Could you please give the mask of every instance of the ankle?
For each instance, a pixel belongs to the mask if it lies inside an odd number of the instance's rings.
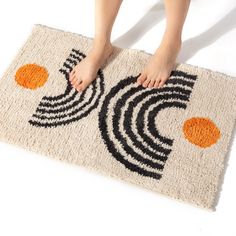
[[[93,41],[93,42],[90,52],[91,54],[99,56],[104,54],[104,52],[107,52],[111,47],[112,46],[110,42],[106,42],[102,41],[104,42]]]
[[[159,47],[156,51],[155,54],[159,54],[160,52],[164,50],[165,53],[166,51],[166,50],[172,53],[174,53],[174,54],[179,52],[181,48],[182,43],[181,39],[169,38],[163,38],[161,43]]]
[[[95,36],[94,40],[93,41],[93,48],[98,49],[100,48],[103,49],[110,45],[111,45],[110,39],[109,37]]]
[[[175,32],[170,32],[166,31],[163,36],[161,44],[168,45],[166,46],[177,48],[179,49],[181,47],[182,43],[182,37],[181,33]]]
[[[94,40],[91,48],[89,52],[89,57],[94,61],[100,61],[104,58],[105,58],[111,54],[113,49],[113,45],[109,41],[107,42]]]

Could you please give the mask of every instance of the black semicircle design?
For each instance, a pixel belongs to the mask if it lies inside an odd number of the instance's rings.
[[[189,74],[183,71],[176,70],[172,72],[170,77],[162,88],[158,89],[154,88],[148,89],[141,86],[137,86],[136,81],[139,76],[130,76],[122,80],[110,90],[104,99],[99,113],[98,120],[100,133],[106,147],[113,157],[131,171],[135,172],[145,177],[153,178],[157,180],[161,179],[165,163],[168,159],[168,157],[172,150],[174,139],[162,135],[155,125],[154,119],[160,110],[175,107],[181,109],[186,109],[196,80],[198,76]],[[147,116],[148,118],[147,124],[145,124],[144,113],[148,112]],[[153,109],[147,109],[152,105]],[[136,116],[133,115],[136,108]],[[145,133],[146,129],[150,133]]]
[[[75,122],[89,115],[92,110],[96,109],[102,96],[104,92],[104,77],[103,73],[101,69],[98,70],[97,77],[85,90],[79,93],[74,89],[69,80],[69,74],[73,68],[75,66],[83,59],[87,56],[79,50],[72,49],[68,57],[59,71],[64,75],[67,83],[65,90],[62,94],[51,96],[44,96],[41,100],[35,112],[31,118],[28,122],[32,125],[37,127],[52,128],[63,125],[67,125],[71,123],[71,122]],[[89,90],[91,91],[89,94]]]

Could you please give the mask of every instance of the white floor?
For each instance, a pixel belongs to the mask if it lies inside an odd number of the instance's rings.
[[[91,172],[81,167],[71,165],[32,153],[12,145],[0,142],[0,235],[7,236],[22,235],[26,236],[77,235],[164,235],[219,235],[236,236],[235,220],[236,216],[236,190],[235,186],[236,178],[236,161],[235,157],[236,149],[234,138],[231,139],[231,150],[228,156],[228,163],[220,197],[216,212],[209,212],[153,193],[132,185]],[[236,0],[192,0],[183,35],[184,43],[178,61],[213,69],[236,77]],[[93,37],[94,20],[93,15],[94,0],[40,1],[20,0],[1,1],[0,8],[0,76],[4,72],[29,34],[33,25],[37,23]],[[163,3],[153,0],[138,1],[132,0],[124,0],[115,24],[112,37],[116,46],[135,48],[152,53],[158,45],[164,30],[165,23]]]

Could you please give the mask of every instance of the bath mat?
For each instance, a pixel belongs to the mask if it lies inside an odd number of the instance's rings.
[[[151,55],[145,52],[134,49],[124,49],[116,47],[112,55],[98,71],[96,80],[83,92],[77,92],[70,84],[68,76],[73,67],[85,58],[92,43],[92,39],[79,34],[67,32],[42,25],[34,25],[31,34],[22,47],[0,81],[0,140],[4,141],[47,156],[86,167],[101,174],[108,175],[190,204],[212,210],[215,209],[216,201],[224,171],[226,156],[233,131],[236,113],[236,81],[233,77],[206,69],[186,64],[178,64],[163,88],[144,88],[136,83],[137,78],[149,59]]]

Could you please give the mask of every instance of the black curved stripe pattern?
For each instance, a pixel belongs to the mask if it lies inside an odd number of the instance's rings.
[[[50,128],[69,124],[85,117],[93,110],[97,107],[100,99],[104,92],[104,77],[101,69],[100,68],[97,74],[97,77],[84,91],[79,93],[76,89],[74,89],[69,80],[69,74],[72,70],[86,55],[76,49],[72,49],[70,54],[59,71],[64,75],[67,83],[64,93],[54,96],[44,96],[41,100],[35,112],[32,116],[30,120],[28,121],[31,125],[39,127]]]
[[[105,97],[99,112],[99,129],[103,140],[106,147],[113,157],[131,171],[138,173],[140,175],[158,180],[162,177],[164,167],[170,153],[171,153],[174,140],[170,137],[164,137],[156,127],[155,123],[158,113],[164,109],[173,108],[186,109],[197,77],[196,75],[192,75],[182,71],[177,70],[172,72],[170,77],[162,88],[158,89],[154,88],[144,88],[136,83],[138,76],[131,76],[120,81],[117,85],[113,87]]]

